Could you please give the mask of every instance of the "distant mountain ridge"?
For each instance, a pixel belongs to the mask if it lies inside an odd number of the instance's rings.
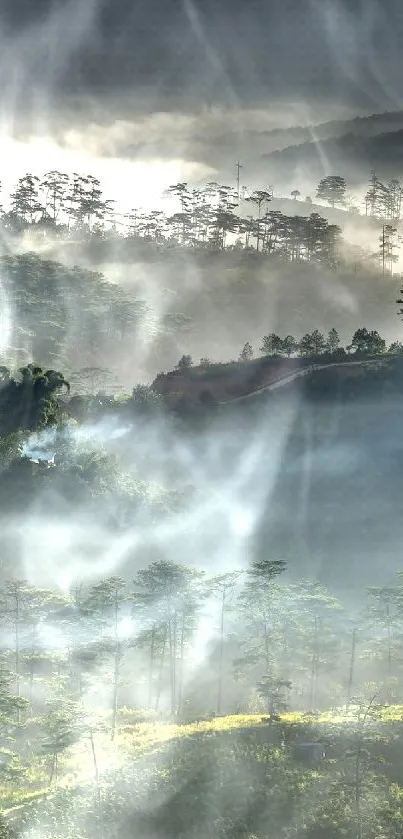
[[[403,125],[400,129],[368,136],[349,133],[341,136],[301,143],[262,155],[266,170],[271,177],[293,185],[300,178],[316,183],[326,174],[342,174],[347,181],[349,187],[359,187],[368,181],[371,169],[375,169],[382,180],[403,176]]]
[[[286,129],[277,128],[260,132],[261,138],[265,137],[276,145],[267,152],[279,151],[290,146],[299,145],[317,140],[326,140],[346,135],[363,136],[374,136],[403,129],[403,109],[391,112],[386,112],[353,118],[348,120],[332,120],[317,124],[304,126],[293,126]]]

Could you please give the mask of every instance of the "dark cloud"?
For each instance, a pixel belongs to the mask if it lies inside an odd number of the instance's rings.
[[[52,0],[3,0],[0,13],[3,36],[10,48],[0,59],[2,81],[8,81],[8,89],[26,103],[30,93],[45,90],[53,105],[87,96],[95,102],[131,102],[133,107],[197,110],[201,103],[234,105],[258,103],[285,98],[330,99],[349,102],[352,108],[398,104],[402,65],[400,47],[403,35],[403,6],[399,0],[233,0],[82,0]]]

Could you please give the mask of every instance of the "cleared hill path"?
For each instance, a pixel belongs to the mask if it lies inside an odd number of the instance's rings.
[[[344,367],[349,368],[353,366],[359,366],[364,367],[373,366],[381,361],[381,356],[377,359],[330,363],[321,365],[315,364],[305,368],[301,368],[290,374],[282,376],[268,384],[255,390],[248,394],[218,403],[224,405],[230,403],[245,401],[265,392],[272,391],[291,383],[297,379],[301,378],[320,370],[326,370],[332,368],[340,368]],[[387,356],[390,358],[393,356]]]

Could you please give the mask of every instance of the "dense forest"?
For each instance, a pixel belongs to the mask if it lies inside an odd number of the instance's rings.
[[[403,109],[401,105],[403,14],[400,1],[200,0],[1,0],[0,5],[0,608],[0,839],[403,839]]]
[[[353,337],[348,357],[380,359],[351,383],[338,379],[335,368],[313,372],[301,386],[242,407],[199,404],[171,407],[148,386],[135,385],[131,396],[71,393],[67,375],[31,364],[15,372],[2,367],[1,416],[1,605],[3,632],[1,683],[3,828],[27,837],[35,823],[43,836],[132,835],[133,826],[144,836],[262,836],[299,834],[306,837],[400,835],[402,821],[399,750],[403,684],[400,650],[403,617],[401,569],[376,566],[375,540],[385,531],[360,531],[358,492],[365,498],[366,515],[386,481],[398,499],[400,477],[373,434],[388,435],[388,416],[401,410],[403,370],[399,347],[387,354],[382,337],[363,328]],[[368,554],[365,583],[359,556],[355,575],[349,553],[353,543],[346,519],[343,525],[344,552],[333,571],[328,546],[324,548],[322,570],[306,562],[297,540],[287,547],[276,532],[281,506],[288,534],[292,509],[307,547],[310,516],[333,470],[333,489],[341,495],[332,516],[348,512]],[[309,495],[300,511],[281,481],[295,485],[299,459],[314,451]],[[346,485],[346,462],[336,444],[359,439],[371,448],[372,463],[361,463]],[[282,447],[280,482],[274,483],[270,459]],[[335,329],[320,351],[341,351]],[[263,343],[268,353],[285,352],[272,338]],[[374,489],[363,494],[363,481]],[[303,434],[309,421],[310,441]]]
[[[403,713],[401,515],[400,425],[403,406],[403,345],[399,339],[397,258],[401,187],[372,180],[365,212],[376,222],[372,250],[350,246],[337,226],[318,213],[296,217],[270,210],[270,189],[241,197],[251,216],[242,216],[236,190],[214,184],[196,191],[181,183],[167,191],[180,204],[177,212],[132,213],[122,229],[96,178],[49,173],[41,182],[29,174],[21,179],[1,216],[0,451],[0,608],[2,627],[0,674],[0,803],[3,835],[46,839],[107,837],[283,839],[394,839],[402,830],[401,720]],[[146,277],[162,262],[169,289],[179,266],[178,289],[162,307],[144,285],[118,283],[80,257],[83,239],[88,253],[124,240],[144,261]],[[364,305],[351,308],[348,324],[334,309],[322,316],[320,294],[307,323],[290,317],[306,293],[305,276],[336,293],[344,276],[368,298],[368,283],[379,283],[371,301],[379,315],[379,331]],[[158,385],[169,374],[174,381],[235,381],[224,398],[196,398],[185,390],[175,402]],[[272,271],[291,284],[303,280],[287,302],[291,324],[285,333],[271,316],[267,275]],[[318,184],[318,199],[343,207],[345,183],[335,176]],[[307,375],[273,391],[257,386],[279,370],[307,370]],[[189,254],[204,275],[191,304],[185,294]],[[70,242],[74,259],[50,258],[40,247],[45,242]],[[387,298],[396,321],[392,331],[381,301]],[[260,321],[246,311],[246,299],[264,312]],[[230,355],[224,341],[224,322],[231,333]]]

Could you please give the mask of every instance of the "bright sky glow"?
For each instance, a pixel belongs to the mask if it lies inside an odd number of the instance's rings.
[[[28,171],[40,177],[53,169],[68,173],[91,174],[100,180],[105,198],[115,200],[118,212],[127,212],[133,208],[160,209],[167,206],[162,197],[163,190],[170,185],[183,181],[191,182],[208,176],[215,171],[194,163],[188,163],[179,159],[171,160],[152,160],[132,161],[109,157],[98,157],[91,148],[91,142],[86,149],[85,138],[72,131],[67,137],[68,145],[63,146],[48,137],[34,137],[25,142],[15,140],[4,134],[0,138],[0,154],[2,159],[7,161],[7,165],[2,173],[2,192],[7,196],[12,192],[18,179]]]

